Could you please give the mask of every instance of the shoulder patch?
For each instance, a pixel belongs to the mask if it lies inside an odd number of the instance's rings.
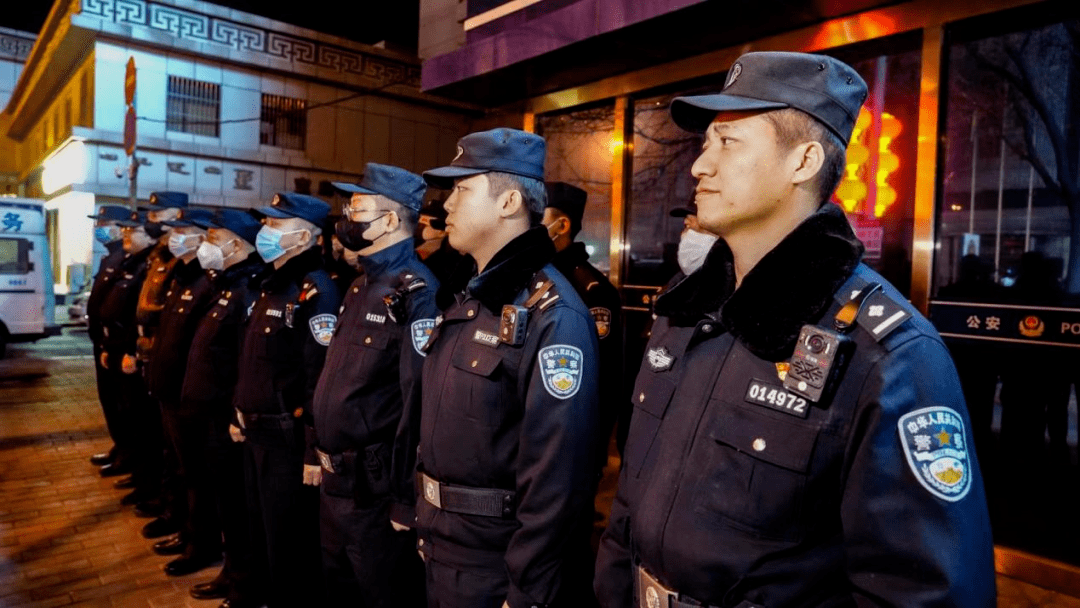
[[[862,309],[857,320],[857,324],[863,327],[868,331],[875,341],[880,341],[898,327],[912,315],[891,298],[879,291],[869,297]]]
[[[412,344],[417,353],[422,356],[426,356],[425,348],[430,338],[435,327],[435,319],[419,319],[413,322],[410,327],[410,331]]]
[[[669,353],[665,347],[651,348],[647,353],[646,358],[652,371],[657,372],[664,371],[670,369],[675,359],[675,357]]]
[[[581,350],[574,346],[557,344],[541,348],[538,354],[538,360],[544,386],[548,393],[558,399],[568,399],[577,393],[582,383],[582,373],[583,355]]]
[[[336,325],[337,319],[336,315],[330,314],[322,314],[312,317],[309,321],[309,326],[313,336],[318,343],[324,346],[328,346],[333,336]]]
[[[606,338],[610,332],[611,313],[609,309],[604,307],[594,307],[589,310],[596,324],[597,332],[600,339]]]
[[[911,412],[901,417],[897,423],[902,448],[908,464],[919,483],[935,497],[950,502],[955,502],[964,498],[970,489],[971,477],[969,450],[961,416],[953,409],[943,406],[932,406]]]

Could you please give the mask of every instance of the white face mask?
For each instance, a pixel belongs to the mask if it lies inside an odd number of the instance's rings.
[[[168,244],[169,249],[173,256],[180,258],[196,250],[200,245],[202,241],[202,235],[196,234],[181,234],[174,231],[170,233]]]
[[[683,273],[687,275],[691,274],[702,266],[709,251],[718,238],[714,235],[687,229],[682,233],[678,247],[677,256],[679,266]]]
[[[197,258],[201,267],[206,270],[223,270],[225,256],[221,247],[209,241],[205,241],[199,245],[197,252]]]

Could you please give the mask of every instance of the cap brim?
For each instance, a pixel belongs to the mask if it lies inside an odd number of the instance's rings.
[[[334,187],[345,192],[374,195],[381,194],[375,191],[356,184],[341,182],[331,182]]]
[[[265,206],[256,210],[260,213],[268,217],[283,219],[298,217],[292,214],[285,213],[272,206]]]
[[[183,227],[192,226],[194,225],[193,221],[180,219],[178,220],[171,220],[163,221],[162,224],[172,227]]]
[[[116,223],[120,226],[125,227],[137,227],[143,225],[143,223],[138,221],[128,220],[121,220]]]
[[[709,95],[678,97],[672,101],[669,110],[673,121],[681,128],[687,131],[698,133],[703,133],[711,123],[719,111],[745,111],[779,109],[789,107],[789,104],[718,93]]]
[[[448,189],[452,187],[454,180],[484,173],[490,172],[490,170],[456,166],[445,166],[425,171],[422,175],[426,182],[431,186],[442,189]]]

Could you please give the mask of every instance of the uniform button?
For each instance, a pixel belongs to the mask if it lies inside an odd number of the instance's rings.
[[[475,369],[478,365],[478,360],[473,360],[471,363],[471,367]]]
[[[370,344],[371,342],[372,341],[370,336],[366,336],[368,337],[365,337],[364,342],[366,344]]]
[[[355,293],[358,293],[359,288],[354,286],[352,290],[354,294]]]
[[[271,331],[269,327],[265,327],[264,330],[264,332],[268,334]]]
[[[475,313],[475,311],[471,309],[467,311],[466,315],[470,318],[474,317]]]
[[[171,296],[172,292],[173,291],[169,290],[166,295],[169,296]]]
[[[418,545],[422,547],[423,545],[424,547],[424,541],[423,539],[419,539],[418,541]]]
[[[184,308],[182,307],[178,309],[179,314],[184,312]]]
[[[764,451],[766,447],[766,443],[765,439],[759,437],[753,440],[752,447],[753,449],[758,452]]]
[[[806,391],[806,390],[808,386],[806,382],[804,381],[799,381],[798,385],[798,389],[801,391]]]
[[[712,325],[710,324],[704,324],[701,329],[705,333],[710,333],[713,329]]]
[[[641,394],[640,392],[638,399],[639,399],[639,403],[643,403],[645,399],[645,394],[643,391]]]
[[[213,312],[211,316],[216,318],[218,314],[217,312]]]

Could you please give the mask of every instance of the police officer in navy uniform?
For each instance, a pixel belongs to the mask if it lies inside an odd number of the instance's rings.
[[[169,250],[177,261],[145,370],[149,392],[161,404],[163,427],[168,444],[175,456],[177,469],[165,478],[171,485],[164,494],[170,501],[166,506],[166,518],[173,520],[182,528],[177,536],[158,543],[153,547],[156,553],[169,555],[183,553],[180,557],[165,565],[165,572],[172,576],[185,575],[208,566],[221,559],[221,543],[220,528],[214,510],[191,511],[189,502],[192,477],[202,474],[198,467],[190,467],[200,460],[204,442],[200,439],[204,431],[201,417],[183,407],[181,392],[187,367],[187,359],[198,324],[211,305],[213,290],[210,278],[198,262],[197,251],[206,237],[206,229],[213,214],[210,210],[185,208],[177,219],[165,222],[170,226]]]
[[[243,445],[231,439],[229,428],[236,415],[232,403],[238,376],[239,349],[242,325],[248,309],[259,292],[249,287],[268,267],[255,250],[255,241],[262,224],[247,211],[226,208],[218,210],[206,225],[207,237],[197,251],[198,261],[205,271],[212,286],[211,306],[198,323],[189,351],[181,396],[182,409],[191,419],[193,429],[202,428],[202,433],[191,432],[186,438],[191,449],[183,454],[189,493],[189,508],[194,517],[218,522],[224,546],[225,561],[221,573],[211,581],[194,585],[189,592],[197,599],[225,598],[224,608],[246,608],[261,605],[260,592],[253,584],[243,465]],[[237,428],[237,440],[243,438]]]
[[[602,539],[595,586],[603,607],[688,606],[995,605],[995,585],[990,524],[961,389],[947,350],[935,329],[884,279],[859,261],[863,249],[839,206],[827,202],[845,166],[845,148],[866,93],[865,83],[851,67],[828,56],[768,52],[745,54],[732,66],[723,93],[674,99],[671,118],[685,130],[706,133],[703,151],[692,167],[700,225],[720,237],[699,269],[657,299],[651,340],[632,395],[635,409],[610,524]]]
[[[453,247],[475,259],[478,272],[464,283],[448,286],[455,296],[429,341],[423,376],[419,448],[421,494],[416,505],[418,544],[426,561],[428,604],[432,608],[578,605],[568,584],[569,552],[580,550],[581,518],[591,516],[598,409],[597,404],[598,348],[595,322],[571,284],[551,263],[555,250],[541,222],[546,196],[543,183],[545,143],[541,136],[510,129],[497,129],[464,136],[452,165],[425,172],[429,185],[454,189],[446,203],[448,237]]]
[[[433,299],[439,283],[414,252],[412,239],[426,187],[423,177],[393,166],[368,162],[360,184],[335,183],[336,188],[352,194],[334,231],[346,249],[358,252],[364,272],[345,292],[335,337],[331,343],[313,401],[318,456],[322,467],[320,520],[323,568],[331,604],[375,607],[420,606],[424,603],[423,566],[415,550],[415,532],[394,530],[391,525],[391,460],[394,437],[401,421],[404,401],[419,403],[423,348],[433,329],[437,311]]]
[[[337,289],[323,266],[323,257],[317,241],[330,206],[316,197],[295,193],[279,193],[271,204],[258,210],[267,216],[256,240],[257,251],[275,270],[261,282],[260,293],[250,310],[240,352],[239,375],[234,395],[238,425],[245,439],[245,473],[256,563],[267,566],[262,583],[269,606],[318,605],[320,585],[317,486],[321,476],[315,449],[311,401],[336,324],[340,300]]]
[[[103,337],[102,332],[101,305],[106,295],[114,284],[123,261],[131,255],[124,251],[121,230],[118,222],[129,219],[132,213],[128,208],[116,205],[102,205],[96,214],[87,217],[95,220],[94,238],[106,248],[107,253],[101,260],[89,295],[86,301],[87,332],[93,346],[98,394],[107,428],[114,445],[108,452],[92,455],[89,461],[96,466],[117,465],[117,470],[131,470],[128,461],[131,455],[129,445],[130,429],[126,429],[123,417],[119,415],[120,399],[116,385],[107,381],[107,371],[101,364],[101,358]]]
[[[127,254],[117,270],[113,285],[103,296],[99,312],[101,339],[99,362],[106,371],[106,383],[116,387],[119,397],[118,415],[123,421],[130,452],[129,462],[133,491],[121,499],[121,504],[135,504],[158,496],[162,453],[160,447],[160,412],[147,393],[145,381],[140,373],[136,357],[138,334],[136,315],[138,301],[146,275],[150,256],[157,241],[145,231],[146,215],[145,210],[135,213],[129,213],[130,219],[117,222],[121,228],[123,251]]]

